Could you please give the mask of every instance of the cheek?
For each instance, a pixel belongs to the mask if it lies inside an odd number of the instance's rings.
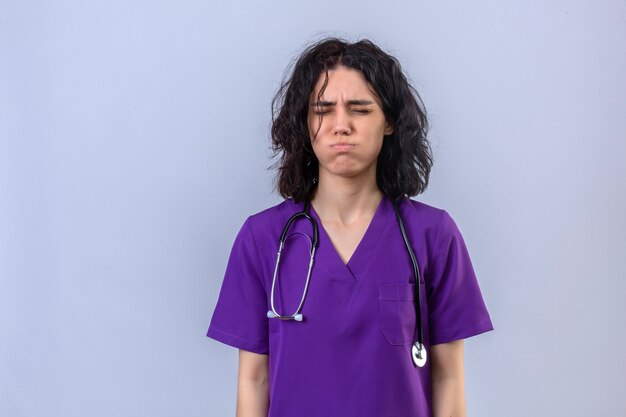
[[[328,158],[328,154],[321,145],[321,142],[318,140],[312,140],[312,149],[314,153],[318,160],[324,160]]]

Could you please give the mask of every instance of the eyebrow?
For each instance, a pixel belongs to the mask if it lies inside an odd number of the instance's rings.
[[[348,99],[347,104],[352,105],[366,105],[375,104],[373,101],[369,100],[349,100]],[[332,106],[336,105],[336,102],[326,101],[318,101],[311,104],[314,106],[319,106],[323,107],[328,106]]]

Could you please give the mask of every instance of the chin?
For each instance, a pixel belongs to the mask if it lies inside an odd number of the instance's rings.
[[[323,167],[320,165],[319,169],[327,171],[329,174],[338,176],[347,177],[352,177],[361,175],[365,175],[366,173],[372,169],[374,169],[374,173],[376,169],[371,167],[376,165],[376,161],[374,161],[369,165],[365,165],[361,163],[353,160],[348,160],[347,158],[342,161],[337,161],[337,157],[333,162]]]

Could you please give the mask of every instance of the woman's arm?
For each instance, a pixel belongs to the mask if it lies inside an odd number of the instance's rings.
[[[466,417],[466,407],[464,393],[463,338],[449,343],[444,343],[431,346],[431,377],[433,393],[433,417]]]
[[[239,364],[237,394],[236,417],[267,417],[269,405],[269,380],[268,355],[255,353],[241,349],[239,351]]]

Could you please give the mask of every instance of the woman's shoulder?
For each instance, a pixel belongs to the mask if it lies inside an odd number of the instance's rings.
[[[407,227],[417,236],[426,236],[431,243],[448,239],[446,238],[460,237],[461,233],[459,227],[448,209],[408,198],[405,198],[399,205],[400,214],[408,225]]]
[[[256,220],[266,220],[286,215],[289,213],[294,212],[298,210],[302,210],[303,206],[303,201],[296,203],[293,198],[287,198],[280,201],[273,205],[256,212],[249,215]]]
[[[398,206],[401,214],[411,220],[418,222],[429,224],[441,222],[443,216],[448,215],[447,211],[443,208],[420,201],[405,197]]]
[[[303,202],[295,202],[292,198],[288,198],[269,207],[253,213],[249,215],[247,221],[255,231],[263,232],[265,230],[270,229],[274,230],[277,225],[281,225],[281,231],[282,227],[292,215],[303,210]]]

